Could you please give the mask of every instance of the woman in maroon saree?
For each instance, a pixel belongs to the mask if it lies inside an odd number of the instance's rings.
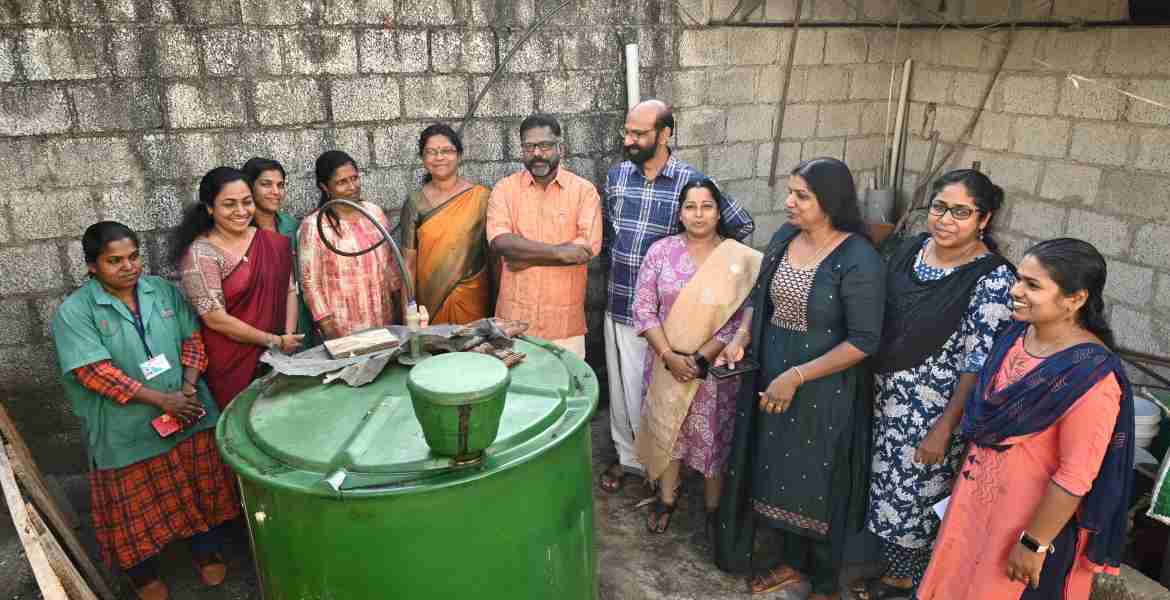
[[[251,191],[242,173],[232,168],[218,167],[204,176],[199,189],[200,202],[186,214],[173,242],[174,260],[180,271],[182,288],[201,319],[208,360],[206,379],[217,404],[223,409],[255,378],[261,354],[267,349],[291,352],[297,349],[303,337],[296,334],[297,289],[292,277],[292,253],[289,239],[275,232],[259,229],[251,225],[254,208]]]

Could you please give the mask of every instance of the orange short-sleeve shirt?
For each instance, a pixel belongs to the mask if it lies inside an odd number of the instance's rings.
[[[591,182],[568,171],[562,166],[554,180],[542,190],[526,169],[501,179],[493,188],[488,208],[486,232],[489,243],[501,234],[512,233],[532,241],[548,244],[575,243],[589,247],[595,257],[601,248],[602,222],[599,193]],[[530,324],[529,334],[551,340],[580,336],[586,333],[585,310],[587,265],[537,266],[519,271],[502,269],[496,313],[499,317],[524,321]]]

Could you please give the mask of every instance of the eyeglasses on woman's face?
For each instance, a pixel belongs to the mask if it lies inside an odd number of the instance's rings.
[[[970,218],[979,211],[978,209],[958,204],[954,205],[949,205],[941,200],[935,199],[930,205],[929,210],[930,214],[940,218],[944,216],[949,212],[955,220],[963,221]]]
[[[445,157],[444,158],[455,156],[458,152],[456,148],[452,147],[443,147],[439,148],[426,148],[423,152],[424,157],[429,158]]]

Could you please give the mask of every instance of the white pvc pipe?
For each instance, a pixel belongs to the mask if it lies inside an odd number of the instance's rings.
[[[638,44],[633,43],[625,45],[626,80],[627,94],[627,108],[631,109],[640,102],[640,70]]]

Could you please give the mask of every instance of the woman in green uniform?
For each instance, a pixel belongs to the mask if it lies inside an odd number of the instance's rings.
[[[754,310],[716,362],[738,362],[750,339],[750,355],[761,367],[743,379],[737,402],[734,433],[717,534],[716,562],[725,571],[747,571],[750,566],[756,522],[778,531],[783,549],[781,561],[756,574],[749,583],[752,593],[763,594],[793,586],[811,584],[813,600],[837,598],[837,576],[846,537],[861,530],[867,499],[872,402],[871,378],[862,365],[863,359],[876,350],[881,336],[885,280],[883,263],[863,231],[852,174],[843,162],[829,157],[802,162],[789,176],[786,204],[789,220],[770,241],[751,300]]]
[[[141,599],[166,599],[168,590],[159,578],[151,559],[172,541],[187,539],[201,577],[207,585],[219,585],[226,575],[218,526],[239,516],[240,508],[233,479],[216,450],[213,433],[219,410],[200,374],[208,365],[198,321],[177,287],[161,277],[143,275],[138,236],[120,222],[104,221],[88,227],[81,241],[91,279],[66,298],[53,317],[52,329],[65,390],[75,413],[83,420],[90,462],[91,503],[97,540],[107,564],[117,563],[131,578]]]
[[[252,190],[255,207],[253,222],[258,228],[275,231],[290,240],[292,247],[294,276],[299,290],[301,281],[297,256],[298,242],[297,236],[300,220],[285,211],[281,210],[286,196],[286,172],[280,162],[269,158],[253,157],[244,163],[241,168]],[[288,333],[298,333],[307,335],[301,347],[311,347],[320,343],[315,337],[312,319],[302,297],[299,301],[299,309],[296,330]]]

